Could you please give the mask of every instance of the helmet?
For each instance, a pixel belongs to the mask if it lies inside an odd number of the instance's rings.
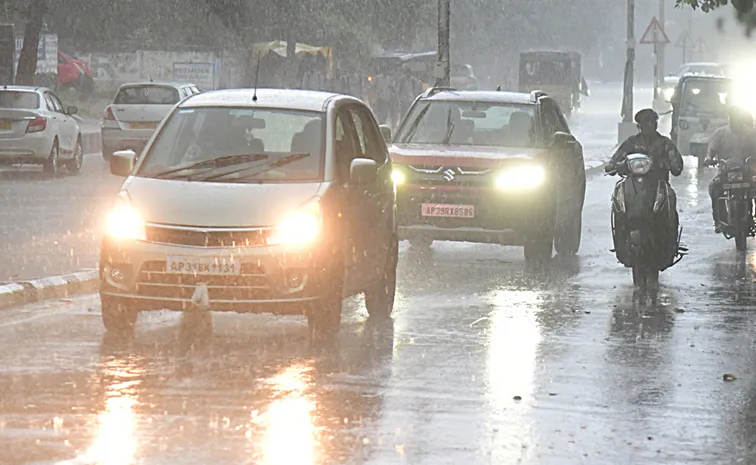
[[[659,119],[659,114],[652,109],[647,108],[641,110],[637,112],[634,118],[637,124],[642,124],[648,122],[652,122],[657,123]]]

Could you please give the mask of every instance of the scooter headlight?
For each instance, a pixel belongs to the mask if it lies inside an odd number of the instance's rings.
[[[651,169],[652,163],[651,159],[647,157],[638,157],[640,158],[630,159],[627,162],[629,170],[632,174],[640,175],[644,175],[648,173]]]

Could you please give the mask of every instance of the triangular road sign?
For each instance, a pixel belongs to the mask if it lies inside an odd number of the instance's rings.
[[[680,35],[674,46],[676,48],[683,48],[687,46],[689,44],[693,42],[688,32],[686,30],[684,33]]]
[[[669,44],[670,41],[656,17],[654,17],[649,24],[640,40],[640,44]]]

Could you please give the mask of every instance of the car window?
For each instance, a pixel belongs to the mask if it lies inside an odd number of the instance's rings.
[[[13,109],[37,109],[40,105],[39,95],[35,92],[0,90],[0,108]]]
[[[57,112],[62,112],[62,108],[59,101],[50,93],[46,92],[44,95],[49,110]]]
[[[324,132],[323,113],[317,112],[270,109],[228,108],[181,108],[171,114],[146,155],[137,175],[151,178],[162,172],[195,163],[235,155],[259,154],[268,158],[259,161],[260,166],[297,154],[301,156],[289,158],[294,161],[250,177],[251,171],[221,178],[217,182],[313,182],[322,180],[324,152]]]
[[[408,123],[403,125],[396,139],[399,143],[412,144],[438,144],[519,147],[532,147],[535,141],[535,106],[509,103],[498,103],[494,104],[465,101],[438,101],[420,100],[410,111],[406,119]]]
[[[180,99],[179,92],[176,88],[168,86],[150,85],[142,85],[138,86],[130,86],[121,88],[115,98],[114,104],[153,105],[173,105],[179,102]]]
[[[200,94],[201,92],[196,86],[192,86],[191,89],[193,94]]]
[[[352,161],[356,156],[357,152],[354,129],[351,123],[351,116],[346,110],[342,110],[337,113],[335,121],[335,145],[336,163],[340,178],[344,180],[348,179],[350,166]]]
[[[379,141],[380,136],[376,133],[373,121],[369,116],[366,111],[360,108],[354,107],[349,110],[352,117],[362,157],[371,159],[380,164],[386,163],[386,155]]]
[[[60,100],[55,94],[50,93],[48,94],[50,99],[53,103],[55,110],[56,111],[62,113],[64,112],[63,105]]]
[[[64,64],[66,64],[66,60],[60,55],[58,55],[58,63],[59,65]]]

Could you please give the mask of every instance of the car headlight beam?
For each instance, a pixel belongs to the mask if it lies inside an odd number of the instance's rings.
[[[501,190],[510,191],[535,189],[540,186],[545,182],[546,174],[543,167],[535,164],[528,164],[504,169],[498,176],[496,180],[496,187]]]
[[[322,209],[320,200],[316,199],[307,203],[285,216],[274,229],[267,241],[268,245],[305,246],[312,244],[319,238],[322,227]]]
[[[106,222],[106,232],[109,236],[117,239],[136,240],[146,240],[145,222],[137,211],[133,207],[127,194],[123,191],[119,196],[113,208],[107,217]]]
[[[406,181],[406,176],[403,170],[402,170],[398,168],[394,168],[392,171],[391,177],[395,185],[400,185],[405,183]]]

